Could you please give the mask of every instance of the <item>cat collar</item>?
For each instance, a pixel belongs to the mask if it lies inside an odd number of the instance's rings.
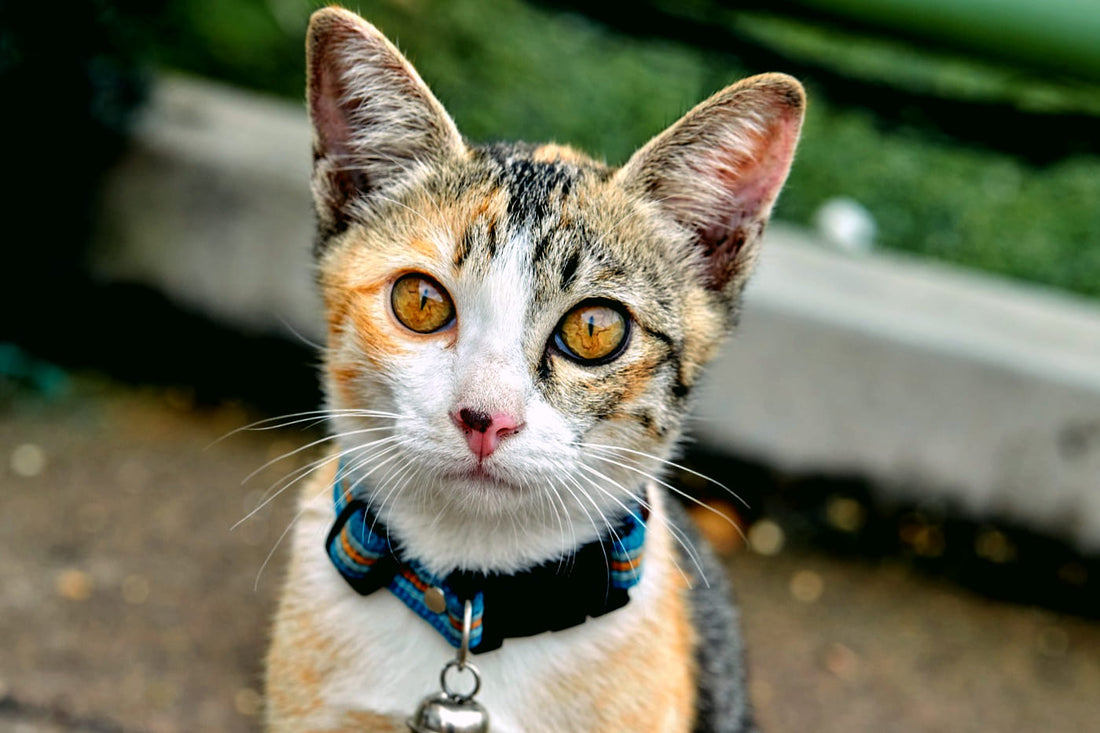
[[[469,650],[476,655],[499,648],[505,639],[567,629],[625,606],[629,600],[628,590],[640,581],[647,510],[636,503],[609,536],[582,546],[572,554],[514,574],[506,575],[458,570],[442,578],[428,572],[418,560],[405,556],[364,500],[347,496],[339,470],[333,487],[336,518],[326,540],[325,551],[341,575],[355,591],[365,596],[385,587],[434,628],[456,649],[462,642],[462,626],[466,601],[472,604]]]

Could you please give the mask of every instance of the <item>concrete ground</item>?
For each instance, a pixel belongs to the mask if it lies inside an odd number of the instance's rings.
[[[74,731],[104,733],[139,731],[257,731],[261,661],[285,548],[276,544],[294,514],[290,497],[278,498],[234,530],[232,525],[256,507],[270,483],[296,465],[292,461],[241,486],[240,480],[267,461],[307,441],[308,432],[245,432],[210,443],[255,418],[239,408],[194,408],[186,393],[78,382],[70,395],[50,401],[20,393],[0,406],[0,731]],[[804,549],[789,549],[769,557],[740,550],[727,558],[741,600],[750,655],[753,694],[766,732],[940,731],[1097,731],[1100,704],[1100,625],[1042,610],[991,602],[950,584],[912,574],[901,564],[840,560]]]

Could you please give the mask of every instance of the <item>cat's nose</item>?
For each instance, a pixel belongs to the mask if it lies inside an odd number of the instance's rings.
[[[499,445],[501,440],[517,433],[522,429],[524,424],[511,415],[501,412],[489,413],[469,408],[462,408],[451,414],[452,419],[465,436],[470,450],[480,461],[494,452]]]

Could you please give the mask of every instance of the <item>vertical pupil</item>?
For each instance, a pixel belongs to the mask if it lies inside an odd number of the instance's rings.
[[[454,311],[453,304],[445,290],[431,279],[411,274],[400,279],[395,285],[391,295],[392,312],[403,325],[419,333],[433,333],[453,321]]]
[[[628,323],[624,314],[614,307],[597,302],[581,303],[563,317],[553,337],[558,350],[567,356],[583,363],[601,363],[617,356],[625,343],[628,332]]]

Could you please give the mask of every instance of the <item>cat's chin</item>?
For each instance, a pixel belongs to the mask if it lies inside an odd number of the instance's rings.
[[[523,491],[519,485],[496,472],[480,465],[473,468],[456,470],[444,476],[444,480],[452,491],[466,491],[475,495],[487,492],[493,494],[501,492],[511,494]]]

